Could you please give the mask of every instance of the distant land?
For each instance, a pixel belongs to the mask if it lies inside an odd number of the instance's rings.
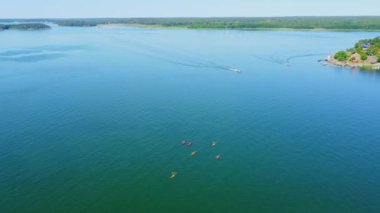
[[[100,18],[78,19],[2,19],[0,22],[14,21],[19,22],[48,22],[56,24],[60,26],[85,27],[92,27],[102,25],[132,26],[149,27],[169,27],[178,28],[201,29],[238,29],[255,30],[266,29],[311,30],[325,30],[348,31],[380,31],[380,16],[352,16],[350,17],[261,17],[236,17],[202,18]]]
[[[373,39],[367,39],[361,40],[355,44],[353,48],[348,49],[344,51],[338,51],[334,56],[329,56],[327,60],[328,62],[338,66],[342,66],[346,67],[357,68],[368,70],[380,70],[380,37],[377,37]]]
[[[23,23],[21,24],[0,24],[0,31],[7,30],[37,30],[50,29],[50,26],[45,24],[39,23]]]

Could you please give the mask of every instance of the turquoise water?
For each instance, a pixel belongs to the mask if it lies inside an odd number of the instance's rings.
[[[0,33],[0,212],[252,212],[380,212],[380,74],[325,66],[318,62],[332,52],[349,47],[359,39],[376,37],[379,33],[357,32],[245,31],[191,30],[125,28],[55,28],[48,31],[32,32],[10,31]],[[192,148],[181,145],[183,139],[194,141]],[[177,179],[168,179],[172,171],[178,171]],[[229,68],[241,68],[242,74],[231,72]],[[210,147],[213,140],[219,141],[216,148]],[[193,158],[189,154],[195,149],[199,154]],[[217,154],[222,156],[221,161],[214,160]]]

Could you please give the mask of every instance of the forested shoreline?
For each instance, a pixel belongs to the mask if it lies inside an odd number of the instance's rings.
[[[141,25],[161,27],[176,27],[194,29],[278,29],[315,30],[321,29],[328,30],[347,30],[380,31],[380,16],[369,16],[365,17],[273,17],[261,18],[245,17],[207,18],[102,18],[80,19],[22,19],[14,20],[12,21],[31,22],[50,22],[61,26],[90,27],[109,24]]]
[[[23,23],[21,24],[0,24],[0,31],[7,30],[37,30],[50,29],[50,26],[45,24],[39,23]]]

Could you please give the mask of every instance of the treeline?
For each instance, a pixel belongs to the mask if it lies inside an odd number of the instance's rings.
[[[231,20],[233,21],[228,20],[222,21],[222,20],[191,23],[188,27],[191,28],[217,28],[240,29],[267,29],[265,28],[276,29],[284,28],[291,29],[316,29],[339,30],[380,30],[380,18],[261,18],[250,20],[251,19]]]
[[[167,27],[180,27],[197,29],[201,28],[214,29],[278,29],[282,28],[293,29],[315,29],[338,30],[380,30],[380,16],[376,16],[374,17],[283,17],[261,18],[107,18],[85,19],[45,19],[23,20],[16,20],[19,21],[50,22],[63,26],[70,26],[87,27],[96,26],[102,24],[130,24],[153,25]]]
[[[369,56],[376,56],[378,64],[379,62],[380,64],[380,37],[377,37],[373,39],[363,39],[356,43],[354,47],[349,49],[346,51],[341,51],[335,54],[334,58],[340,61],[345,61],[351,59],[351,61],[354,60],[351,56],[356,53],[360,55],[360,59],[364,61],[365,60],[367,60]]]
[[[24,23],[22,24],[0,24],[0,31],[5,30],[35,30],[50,29],[50,26],[45,24],[39,23]]]
[[[380,63],[380,37],[377,37],[373,39],[365,39],[358,41],[360,42],[355,43],[354,47],[349,49],[345,51],[340,51],[335,54],[334,58],[338,60],[339,61],[344,61],[348,60],[352,61],[356,58],[352,57],[355,53],[356,54],[360,55],[360,60],[367,60],[369,56],[375,56],[378,63]]]
[[[180,27],[198,29],[202,28],[213,29],[277,29],[281,28],[296,29],[316,29],[339,30],[380,30],[380,17],[285,17],[281,18],[139,18],[117,19],[82,19],[60,20],[55,20],[54,23],[63,26],[96,26],[100,24],[131,24],[156,25],[166,27]]]

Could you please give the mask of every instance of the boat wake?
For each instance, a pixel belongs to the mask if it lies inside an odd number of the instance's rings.
[[[49,60],[63,57],[67,56],[70,52],[75,51],[82,50],[85,48],[82,46],[70,46],[72,45],[64,46],[51,46],[48,45],[44,46],[30,47],[28,48],[11,50],[0,52],[0,61],[4,61],[25,62],[34,62],[38,61]]]
[[[146,57],[165,62],[186,67],[196,68],[203,69],[214,69],[239,73],[242,72],[237,68],[231,68],[231,66],[220,64],[208,59],[199,56],[186,54],[184,53],[180,53],[157,47],[150,46],[148,45],[144,45],[140,43],[129,40],[124,40],[123,43],[127,43],[126,47],[129,52]]]
[[[295,59],[302,58],[318,56],[323,56],[326,54],[324,53],[313,53],[309,54],[302,54],[290,56],[285,56],[283,57],[274,55],[270,56],[268,56],[252,55],[256,58],[260,60],[265,61],[272,63],[281,65],[285,65],[289,66],[291,65],[291,61]]]

